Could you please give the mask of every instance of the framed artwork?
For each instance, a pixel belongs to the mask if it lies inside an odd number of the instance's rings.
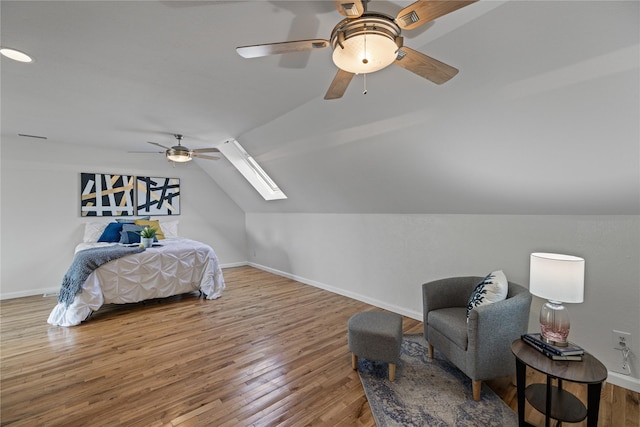
[[[81,216],[85,217],[102,216],[134,216],[133,186],[135,177],[127,175],[121,175],[90,173],[81,173]]]
[[[143,177],[137,177],[137,215],[180,215],[180,182],[179,178]]]

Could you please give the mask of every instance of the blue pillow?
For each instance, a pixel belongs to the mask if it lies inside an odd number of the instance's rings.
[[[128,224],[133,224],[135,220],[134,219],[118,218],[115,220],[119,223],[123,224],[127,223]]]
[[[115,222],[113,222],[108,224],[98,240],[98,242],[119,242],[120,238],[121,238],[120,233],[122,230],[122,224]]]
[[[124,224],[119,224],[122,226],[122,230],[120,233],[120,238],[119,243],[123,244],[127,244],[140,243],[141,239],[140,233],[144,227],[138,225],[132,224]],[[154,242],[158,241],[156,237],[154,237]]]
[[[121,224],[122,228],[120,235],[120,243],[125,244],[140,243],[140,236],[139,234],[142,228],[143,227],[133,224],[129,224],[125,223]]]
[[[140,243],[140,235],[133,231],[123,231],[120,233],[121,237],[119,243],[123,244],[127,244]]]
[[[151,216],[141,216],[139,217],[122,217],[116,218],[116,222],[123,223],[133,224],[135,220],[139,219],[142,220],[149,220]]]

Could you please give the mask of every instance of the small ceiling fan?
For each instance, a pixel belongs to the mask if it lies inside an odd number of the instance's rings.
[[[410,30],[473,3],[479,0],[458,1],[454,0],[419,0],[401,10],[395,18],[382,13],[365,11],[367,0],[334,0],[335,7],[345,18],[334,27],[329,40],[315,39],[253,45],[236,47],[238,54],[245,58],[261,57],[270,55],[321,49],[331,45],[333,52],[332,58],[337,67],[338,71],[323,99],[336,99],[342,97],[355,74],[364,74],[374,72],[385,68],[393,63],[437,84],[445,83],[458,73],[457,69],[403,45],[402,29]]]
[[[191,149],[181,144],[183,137],[181,134],[174,134],[174,136],[177,140],[178,144],[171,147],[167,147],[158,143],[149,141],[147,143],[158,146],[166,150],[165,154],[168,160],[175,162],[187,162],[195,158],[199,158],[211,160],[218,160],[220,157],[206,155],[201,153],[206,153],[219,152],[219,149],[215,148],[211,148]]]

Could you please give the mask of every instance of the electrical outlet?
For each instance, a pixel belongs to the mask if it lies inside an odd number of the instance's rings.
[[[626,348],[631,349],[631,334],[627,332],[623,332],[614,330],[612,332],[612,340],[613,348],[617,350],[622,350]]]
[[[631,343],[631,333],[614,330],[612,332],[612,344],[614,349],[619,350],[615,353],[618,353],[620,358],[618,363],[614,364],[614,366],[610,369],[615,372],[621,373],[627,375],[631,375],[630,359]]]

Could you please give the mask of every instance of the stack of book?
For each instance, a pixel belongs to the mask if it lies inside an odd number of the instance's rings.
[[[548,343],[542,340],[540,333],[535,333],[531,334],[523,334],[521,337],[523,341],[553,360],[564,361],[583,361],[584,349],[573,343],[569,342],[569,345],[565,347],[559,347]]]

